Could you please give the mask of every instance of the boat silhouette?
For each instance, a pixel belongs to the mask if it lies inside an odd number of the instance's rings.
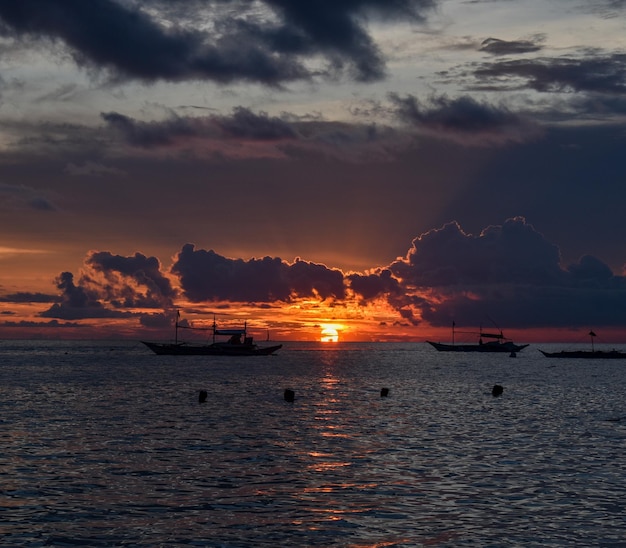
[[[590,336],[591,342],[591,350],[570,350],[572,351],[564,350],[557,352],[547,352],[542,350],[538,350],[546,357],[551,358],[603,359],[626,359],[626,352],[624,352],[613,349],[609,351],[601,350],[596,350],[594,346],[594,339],[597,335],[591,330],[588,335]]]
[[[510,354],[514,354],[526,348],[528,344],[519,345],[504,336],[501,330],[498,333],[484,332],[481,327],[478,332],[472,331],[455,331],[455,321],[452,324],[452,344],[446,344],[438,342],[426,341],[438,351],[453,352],[507,352]],[[477,344],[455,344],[455,333],[475,334],[479,337]]]
[[[241,328],[218,329],[215,318],[214,319],[212,328],[199,328],[179,324],[180,314],[177,310],[175,325],[175,340],[171,342],[158,342],[140,341],[156,354],[161,355],[204,355],[227,356],[251,356],[270,355],[282,348],[282,344],[267,346],[260,346],[255,343],[252,336],[247,335],[247,323]],[[180,341],[178,335],[178,329],[212,330],[213,338],[212,343],[203,343]],[[226,340],[218,340],[219,336],[229,338]]]

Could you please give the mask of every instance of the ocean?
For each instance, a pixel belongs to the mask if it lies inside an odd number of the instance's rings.
[[[626,360],[548,360],[537,349],[560,350],[561,345],[531,345],[514,358],[506,354],[440,354],[424,343],[288,343],[274,356],[240,358],[156,356],[138,342],[48,341],[1,341],[0,346],[0,546],[64,546],[333,547],[391,547],[626,546]],[[293,403],[283,399],[286,388],[296,393]],[[501,397],[491,395],[496,383],[504,388]],[[205,403],[198,403],[201,389],[209,394]]]

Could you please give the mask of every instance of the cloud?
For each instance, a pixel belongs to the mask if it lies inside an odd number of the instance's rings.
[[[154,329],[165,328],[173,326],[174,322],[174,314],[170,313],[157,313],[153,314],[145,314],[140,316],[140,324],[145,327],[150,329]]]
[[[475,326],[494,318],[500,325],[511,328],[615,326],[626,325],[626,277],[614,274],[606,264],[594,256],[585,255],[573,264],[563,267],[559,250],[522,217],[514,217],[499,225],[488,226],[478,234],[466,233],[456,221],[425,233],[414,239],[406,255],[387,266],[364,273],[343,274],[340,270],[299,259],[289,263],[278,258],[233,259],[186,244],[177,255],[168,275],[177,277],[184,297],[193,303],[242,303],[268,306],[274,303],[292,303],[312,299],[334,305],[351,303],[366,306],[386,302],[398,315],[398,320],[416,325],[426,322],[434,326],[448,326],[453,320],[459,325]],[[68,319],[139,317],[143,327],[154,328],[171,325],[176,292],[157,259],[137,253],[128,257],[93,251],[85,259],[85,268],[77,284],[70,272],[63,272],[55,281],[61,292],[56,302],[41,317]],[[160,308],[162,312],[148,314],[123,310],[141,307]],[[20,294],[5,302],[26,302],[29,296]],[[51,302],[53,298],[31,295],[37,302]]]
[[[61,292],[60,298],[61,302],[55,304],[47,310],[40,313],[41,317],[75,320],[90,318],[125,318],[130,316],[131,313],[112,310],[105,307],[98,299],[97,294],[87,288],[75,284],[73,274],[69,272],[64,272],[59,275],[55,281],[57,287]]]
[[[43,192],[28,186],[7,184],[0,183],[0,210],[30,210],[46,212],[56,211],[57,207],[53,203]]]
[[[266,141],[270,141],[295,138],[297,134],[292,125],[286,121],[276,117],[271,117],[264,113],[256,114],[246,108],[238,107],[233,110],[232,116],[214,116],[212,119],[213,123],[220,129],[223,137],[238,139],[248,139]]]
[[[164,121],[146,122],[139,121],[115,112],[102,113],[101,117],[113,128],[119,131],[130,144],[147,148],[171,145],[177,141],[191,138],[217,140],[226,139],[262,141],[272,141],[296,138],[296,132],[291,124],[277,117],[271,117],[264,113],[255,114],[247,108],[239,107],[234,109],[231,116],[181,117],[173,116]]]
[[[488,38],[481,43],[480,51],[482,51],[494,55],[501,55],[520,54],[538,51],[543,47],[530,40],[508,41],[495,38]]]
[[[614,275],[609,267],[597,258],[585,255],[578,263],[561,268],[559,249],[520,217],[507,220],[502,226],[489,226],[478,235],[466,234],[455,221],[426,233],[415,239],[406,257],[391,264],[389,268],[407,296],[403,299],[393,295],[390,301],[398,310],[412,310],[414,315],[434,325],[445,326],[454,320],[460,325],[476,325],[491,316],[503,324],[512,327],[618,325],[626,324],[626,278]],[[423,300],[408,300],[418,296]]]
[[[290,301],[297,298],[341,299],[346,295],[341,271],[298,259],[290,264],[278,258],[267,257],[247,260],[226,258],[210,250],[196,250],[192,244],[186,244],[178,254],[171,272],[180,278],[180,283],[185,296],[194,302],[209,301],[258,302]]]
[[[376,270],[374,273],[366,274],[353,273],[346,276],[351,289],[362,297],[365,302],[382,296],[396,295],[404,291],[397,278],[393,277],[392,273],[389,269],[385,268]]]
[[[436,0],[354,0],[350,2],[327,0],[310,3],[297,0],[265,0],[258,2],[239,0],[204,0],[171,3],[155,0],[132,4],[109,0],[21,0],[21,2],[0,2],[0,19],[4,33],[31,40],[60,42],[67,47],[78,65],[107,71],[120,80],[135,79],[149,82],[154,81],[211,80],[222,83],[244,81],[273,85],[312,78],[316,74],[330,75],[339,70],[349,73],[355,80],[368,81],[383,78],[386,63],[364,23],[368,19],[423,21],[425,13],[436,5]],[[326,60],[326,68],[310,67],[306,62],[320,57]]]
[[[47,322],[39,322],[22,320],[18,322],[10,321],[3,322],[1,325],[6,328],[55,328],[53,329],[62,328],[82,328],[89,327],[77,322],[60,322],[57,320],[51,320]]]
[[[0,302],[21,303],[53,303],[58,301],[59,297],[56,295],[50,295],[41,293],[21,292],[17,292],[0,297]]]
[[[130,117],[114,112],[100,114],[103,120],[111,127],[118,131],[125,139],[131,145],[149,148],[157,146],[165,146],[174,143],[177,138],[184,137],[194,137],[211,135],[211,131],[206,130],[201,120],[190,118],[182,118],[176,117],[165,122],[147,122],[137,121]]]
[[[91,251],[84,260],[84,267],[77,283],[74,282],[74,275],[70,272],[62,272],[55,281],[57,287],[61,292],[57,302],[40,316],[67,319],[106,318],[125,318],[137,315],[136,313],[123,310],[137,308],[157,308],[170,309],[176,293],[169,279],[161,271],[160,262],[155,258],[138,253],[130,257],[114,255],[107,251]]]
[[[87,269],[81,278],[81,285],[93,287],[98,294],[99,298],[117,308],[140,307],[149,308],[168,307],[176,294],[169,279],[162,274],[160,262],[154,257],[149,257],[137,252],[133,257],[125,257],[105,251],[97,252],[93,251],[89,253],[84,263]]]
[[[486,227],[478,236],[465,233],[456,222],[451,222],[438,229],[432,230],[415,239],[406,257],[390,265],[390,270],[407,284],[418,287],[510,283],[552,283],[561,275],[559,250],[522,218],[518,217],[506,221],[503,225]]]
[[[357,297],[360,306],[365,306],[369,303],[380,301],[386,301],[392,309],[396,310],[400,318],[409,322],[414,325],[419,325],[421,321],[418,311],[428,306],[428,300],[423,296],[415,293],[412,288],[408,288],[398,277],[394,276],[389,268],[379,268],[367,274],[352,273],[347,276],[346,280],[351,290]]]
[[[361,23],[367,14],[374,14],[386,19],[419,21],[423,19],[425,11],[433,8],[437,3],[433,0],[412,1],[408,0],[358,0],[351,2],[338,2],[331,0],[319,1],[313,4],[296,0],[269,0],[265,2],[282,18],[284,24],[262,32],[264,36],[276,49],[293,54],[322,54],[330,58],[335,67],[342,68],[346,60],[355,79],[363,81],[377,80],[384,76],[384,61],[378,49]]]
[[[480,102],[468,95],[452,99],[445,95],[431,96],[427,102],[423,102],[411,95],[401,97],[396,94],[390,94],[389,98],[393,106],[397,118],[407,124],[419,130],[426,131],[438,137],[457,141],[469,146],[478,146],[482,145],[525,141],[538,135],[538,128],[528,120],[516,114],[504,106],[497,106],[484,102]]]
[[[595,53],[582,58],[568,57],[506,60],[480,66],[474,70],[474,75],[483,85],[487,84],[493,89],[505,90],[526,88],[541,92],[584,92],[623,95],[626,90],[626,54],[622,53],[605,54]]]
[[[610,281],[613,277],[613,273],[609,267],[601,261],[593,256],[586,255],[581,257],[578,263],[568,266],[567,271],[577,280],[595,285],[601,286]]]
[[[235,107],[229,115],[213,115],[197,117],[178,116],[174,114],[163,120],[145,122],[114,112],[102,113],[101,117],[120,140],[129,145],[161,153],[165,150],[193,152],[198,156],[240,160],[254,158],[301,159],[305,156],[318,156],[331,157],[350,162],[386,161],[405,149],[411,139],[392,128],[372,124],[329,122],[313,117],[299,117],[286,112],[278,116],[271,116],[264,112],[256,113],[244,107]],[[119,147],[121,153],[129,154],[128,147]]]
[[[12,257],[22,255],[30,255],[45,254],[50,252],[48,250],[36,249],[17,248],[13,247],[0,246],[0,259],[7,257]]]

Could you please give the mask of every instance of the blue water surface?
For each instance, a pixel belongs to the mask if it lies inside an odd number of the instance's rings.
[[[262,357],[159,357],[137,342],[3,341],[0,348],[0,544],[8,546],[179,546],[236,547],[276,546],[365,547],[451,546],[626,546],[626,360],[549,360],[531,346],[517,355],[439,353],[423,343],[287,343],[277,355]],[[491,395],[494,383],[505,387],[501,398]],[[283,400],[287,387],[295,392],[294,403]],[[205,404],[197,401],[200,389],[209,393]],[[389,396],[381,398],[381,388],[389,388]]]

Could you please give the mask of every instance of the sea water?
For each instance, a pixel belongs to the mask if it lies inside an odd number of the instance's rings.
[[[516,355],[439,353],[424,343],[352,344],[287,343],[276,355],[264,357],[194,357],[156,356],[138,342],[75,342],[5,341],[0,343],[0,544],[6,546],[162,546],[253,547],[259,546],[382,547],[442,546],[626,546],[626,360],[548,360],[532,345]],[[284,401],[284,389],[294,390],[294,402]],[[501,397],[491,395],[495,383],[504,387]],[[201,389],[209,393],[206,402],[198,403]]]

